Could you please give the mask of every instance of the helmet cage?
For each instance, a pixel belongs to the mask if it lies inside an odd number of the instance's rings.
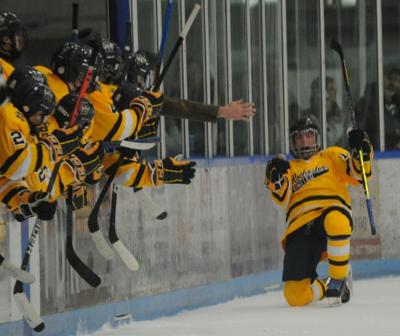
[[[313,127],[310,127],[305,129],[293,130],[290,134],[290,149],[293,156],[297,159],[301,159],[306,160],[319,151],[321,147],[320,142],[320,135],[319,130]],[[314,133],[315,145],[313,146],[305,146],[298,148],[297,149],[295,139],[298,134],[307,133],[310,132]]]

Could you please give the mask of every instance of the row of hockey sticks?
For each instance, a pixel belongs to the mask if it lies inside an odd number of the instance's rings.
[[[354,107],[350,85],[348,72],[343,50],[342,47],[338,41],[332,38],[330,46],[333,50],[337,52],[339,56],[341,61],[342,69],[345,85],[345,89],[347,97],[348,107],[351,114],[352,128],[358,128],[356,120]],[[376,228],[370,196],[367,178],[365,168],[362,149],[359,149],[359,158],[360,156],[362,183],[366,200],[366,204],[369,218],[371,233],[372,235],[376,235]]]
[[[39,314],[35,310],[25,295],[23,285],[21,281],[17,280],[14,287],[13,294],[18,309],[31,328],[37,332],[41,331],[45,328],[45,324]],[[90,59],[88,68],[86,71],[74,109],[73,113],[70,120],[69,126],[74,125],[79,109],[80,102],[83,96],[85,95],[91,79],[98,51],[93,49]],[[35,243],[40,231],[41,221],[37,218],[31,234],[29,240],[22,262],[21,267],[22,270],[26,270]],[[54,167],[47,188],[47,193],[50,195],[54,185],[61,165],[61,159]],[[74,4],[73,9],[73,18],[72,41],[77,39],[78,6]]]
[[[99,286],[101,282],[100,277],[81,260],[75,251],[72,241],[73,233],[73,221],[72,198],[72,188],[68,187],[67,208],[67,218],[66,222],[67,226],[66,252],[67,260],[80,277],[86,281],[90,286],[95,287]],[[125,263],[127,264],[128,268],[134,271],[138,269],[139,265],[137,261],[133,256],[129,255],[130,253],[118,238],[115,228],[115,213],[114,216],[114,223],[110,223],[110,231],[109,240],[123,260],[130,261]],[[99,251],[107,250],[108,245],[103,236],[95,233],[93,238]],[[148,148],[155,146],[155,142],[138,142],[139,145],[145,144],[152,146]],[[104,198],[105,194],[98,196],[102,200],[98,203],[95,204],[94,209],[98,209],[103,198]],[[91,224],[91,220],[89,217],[89,231],[92,226]],[[133,149],[144,149],[139,146],[139,148],[129,147]],[[111,254],[106,255],[111,257]],[[97,226],[95,222],[94,226]],[[95,220],[97,223],[97,218]]]
[[[124,158],[121,153],[118,160],[113,166],[113,170],[102,189],[89,217],[88,226],[89,226],[89,230],[96,246],[101,255],[108,260],[113,259],[114,252],[107,243],[105,238],[101,232],[98,222],[98,216],[101,204],[106,196],[119,167],[122,163]],[[200,7],[197,3],[193,9],[191,14],[188,19],[168,59],[167,64],[163,69],[163,73],[159,76],[159,81],[155,84],[154,91],[158,90],[162,80],[165,76],[165,74],[177,53],[179,48],[191,27],[199,11]],[[136,194],[141,203],[147,208],[151,210],[152,214],[158,219],[162,219],[166,217],[167,213],[156,203],[141,189],[136,189]],[[167,31],[163,31],[163,40],[165,40],[167,35]],[[130,41],[130,39],[126,37],[126,41]],[[166,15],[166,17],[171,17],[171,15]],[[164,26],[169,28],[169,24]],[[170,10],[168,7],[166,11]]]

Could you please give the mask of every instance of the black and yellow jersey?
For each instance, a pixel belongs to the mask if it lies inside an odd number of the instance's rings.
[[[338,207],[351,214],[351,203],[349,191],[348,189],[349,185],[359,185],[361,181],[360,165],[358,161],[353,158],[347,150],[337,147],[331,147],[314,154],[309,160],[303,160],[295,159],[290,161],[290,169],[284,176],[283,186],[279,190],[275,190],[274,183],[267,183],[267,187],[271,190],[274,202],[284,207],[286,212],[286,219],[287,227],[282,240],[284,242],[287,236],[309,222],[318,217],[327,209],[333,207]],[[371,174],[371,160],[365,161],[365,167],[368,178]]]
[[[10,103],[5,103],[0,109],[0,175],[13,180],[18,180],[46,166],[53,160],[51,148],[45,143],[40,141],[36,136],[31,135],[29,124],[24,115]]]

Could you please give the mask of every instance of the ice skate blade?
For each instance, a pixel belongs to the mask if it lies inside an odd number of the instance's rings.
[[[340,297],[329,297],[327,298],[328,304],[331,307],[338,307],[342,305],[342,302]]]

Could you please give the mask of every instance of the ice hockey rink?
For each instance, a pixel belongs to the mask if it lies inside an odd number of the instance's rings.
[[[295,336],[301,335],[318,336],[370,336],[400,336],[399,326],[400,310],[400,277],[386,277],[366,280],[354,281],[354,294],[350,303],[339,307],[330,307],[323,301],[305,307],[295,308],[288,307],[284,300],[281,290],[268,291],[264,294],[245,298],[238,298],[232,301],[218,305],[181,313],[175,316],[162,318],[150,321],[134,322],[115,329],[106,326],[90,336],[120,336],[124,335],[153,336],[159,335],[168,336],[242,336],[246,335],[257,336],[261,335],[276,336],[286,335]]]

